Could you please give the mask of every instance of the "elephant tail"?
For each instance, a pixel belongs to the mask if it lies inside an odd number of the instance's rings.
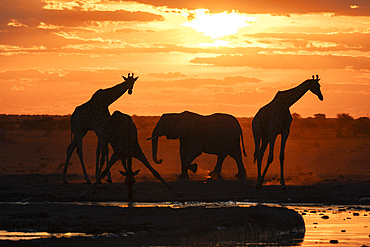
[[[241,130],[241,135],[240,133],[242,146],[244,156],[247,157],[247,155],[245,151],[244,142],[243,137],[243,133]]]

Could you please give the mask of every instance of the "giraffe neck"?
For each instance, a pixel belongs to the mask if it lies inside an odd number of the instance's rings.
[[[280,102],[285,108],[289,108],[295,103],[309,90],[309,86],[307,82],[307,80],[296,87],[285,91],[279,91],[277,98]]]
[[[110,105],[114,102],[126,92],[128,88],[127,87],[127,83],[123,82],[124,83],[117,84],[117,85],[110,88],[105,89],[101,89],[96,92],[93,97],[97,102],[98,100],[99,104],[103,105],[108,107]]]

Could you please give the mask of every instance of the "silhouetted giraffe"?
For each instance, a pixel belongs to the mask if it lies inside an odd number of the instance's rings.
[[[150,165],[139,144],[137,136],[137,129],[131,117],[118,111],[115,111],[106,123],[104,133],[102,136],[102,143],[110,143],[114,151],[105,170],[101,174],[100,179],[103,179],[116,161],[121,160],[123,166],[125,170],[120,172],[125,178],[125,182],[128,187],[128,197],[131,202],[133,195],[133,186],[135,182],[134,176],[137,175],[140,170],[133,172],[132,167],[132,157],[136,158],[144,164],[156,178],[162,182],[166,187],[180,195],[180,193],[168,185],[167,183],[154,168]],[[85,196],[91,193],[98,183],[96,182],[90,189],[83,194]],[[103,155],[106,155],[107,149],[102,149]],[[99,170],[101,171],[103,163],[102,162]],[[103,147],[107,147],[107,145],[103,145]]]
[[[109,173],[109,169],[119,158],[124,168],[124,171],[119,170],[120,174],[125,177],[125,183],[128,189],[128,198],[131,203],[134,196],[135,191],[133,187],[136,181],[135,176],[139,173],[140,169],[134,172],[133,173],[132,166],[132,151],[135,149],[137,153],[142,153],[139,145],[137,139],[137,131],[131,117],[116,110],[111,117],[107,121],[105,126],[104,137],[104,142],[110,142],[112,146],[114,151],[111,161],[114,163],[109,164],[107,161],[107,166],[104,175]],[[100,174],[103,164],[102,162],[99,170],[99,174]],[[109,151],[103,149],[103,153],[107,152]],[[115,154],[121,154],[123,155],[114,155]],[[136,142],[134,141],[136,136]]]
[[[254,163],[257,159],[258,177],[256,187],[260,189],[264,180],[265,175],[269,166],[273,160],[273,154],[274,146],[277,135],[281,134],[280,166],[281,173],[280,182],[283,189],[286,189],[284,177],[284,169],[283,165],[284,161],[284,154],[286,142],[290,132],[290,126],[292,121],[292,117],[289,108],[305,94],[309,90],[317,96],[322,102],[323,96],[321,92],[318,75],[316,75],[316,80],[313,75],[312,78],[305,81],[296,87],[285,91],[279,91],[271,102],[260,109],[253,119],[252,124],[253,135],[255,144]],[[262,176],[261,173],[261,165],[264,153],[268,144],[270,149],[267,163]]]
[[[74,150],[77,148],[77,153],[81,163],[85,179],[87,183],[90,183],[83,161],[82,140],[83,138],[89,130],[93,130],[98,138],[98,143],[96,153],[96,179],[99,169],[99,158],[101,153],[102,145],[100,140],[102,132],[104,128],[105,122],[109,119],[110,115],[108,107],[128,90],[128,94],[131,95],[134,84],[139,77],[134,78],[134,74],[130,75],[130,72],[127,78],[122,76],[124,80],[123,82],[113,87],[105,89],[100,89],[94,93],[89,101],[77,107],[71,116],[70,120],[71,124],[71,133],[73,137],[71,144],[67,147],[67,154],[66,161],[63,172],[63,182],[67,184],[66,174],[70,158]],[[111,182],[110,173],[108,177],[108,182]],[[108,164],[108,153],[106,153],[107,162]],[[105,157],[102,154],[101,158],[103,161]],[[107,145],[106,149],[108,149]]]

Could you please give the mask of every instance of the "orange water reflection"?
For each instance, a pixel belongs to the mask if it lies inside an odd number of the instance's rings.
[[[311,207],[294,207],[294,209],[302,215],[304,219],[306,228],[306,234],[302,246],[308,247],[309,246],[333,246],[334,243],[337,246],[370,246],[370,214],[369,209],[362,208],[358,209],[349,207],[325,207],[327,208],[319,207],[315,208]]]
[[[53,237],[60,238],[69,238],[79,236],[87,237],[91,237],[94,235],[90,235],[83,233],[70,233],[72,232],[64,233],[58,233],[38,232],[16,232],[0,231],[0,240],[8,240],[15,241],[26,240],[30,240],[44,238],[49,238]]]

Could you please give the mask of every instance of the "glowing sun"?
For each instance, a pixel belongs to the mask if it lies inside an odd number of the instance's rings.
[[[183,25],[194,29],[198,32],[202,33],[206,36],[210,36],[211,38],[216,39],[224,36],[231,35],[237,33],[238,29],[249,26],[251,22],[257,18],[247,16],[234,11],[230,12],[226,12],[212,14],[208,9],[197,9],[188,15],[188,21],[182,24]]]

